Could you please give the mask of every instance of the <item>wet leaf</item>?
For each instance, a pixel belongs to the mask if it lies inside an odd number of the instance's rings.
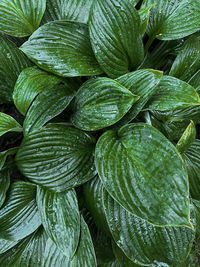
[[[0,113],[0,136],[1,136],[8,132],[12,131],[17,132],[21,132],[22,130],[22,128],[20,124],[12,117],[4,113]]]
[[[193,121],[191,121],[191,122],[188,126],[178,142],[176,146],[176,148],[180,151],[178,152],[183,153],[187,151],[188,149],[192,144],[195,141],[196,137],[196,130],[195,125]]]
[[[5,169],[6,170],[1,170],[0,173],[0,207],[2,206],[4,202],[6,197],[6,193],[10,185],[10,176],[9,171]]]

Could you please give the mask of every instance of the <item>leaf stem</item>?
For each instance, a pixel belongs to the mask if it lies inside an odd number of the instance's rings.
[[[147,53],[151,45],[155,39],[155,37],[153,34],[148,40],[145,46],[144,53],[145,51],[145,55]]]

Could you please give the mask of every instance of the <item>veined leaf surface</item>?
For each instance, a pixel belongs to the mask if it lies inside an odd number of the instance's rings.
[[[11,131],[20,132],[22,131],[22,128],[20,124],[12,117],[4,113],[0,113],[0,136],[4,135],[6,133]]]

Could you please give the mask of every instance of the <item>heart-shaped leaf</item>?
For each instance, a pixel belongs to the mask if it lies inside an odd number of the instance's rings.
[[[148,266],[159,266],[158,263],[162,263],[169,264],[169,266],[177,266],[186,259],[191,249],[195,235],[195,231],[186,227],[156,227],[126,211],[126,210],[110,197],[110,196],[104,189],[104,207],[110,230],[116,243],[124,252],[129,259],[138,264]]]
[[[27,68],[21,72],[16,82],[13,94],[14,103],[18,110],[24,115],[25,115],[30,105],[33,100],[40,92],[48,90],[52,88],[56,85],[61,81],[61,79],[36,67],[29,67],[31,68]]]
[[[132,106],[139,98],[138,96],[134,95],[128,90],[124,87],[115,81],[108,78],[96,78],[98,79],[93,79],[86,82],[82,86],[78,91],[75,97],[75,104],[74,102],[75,111],[72,115],[71,120],[76,127],[87,131],[91,131],[98,130],[104,128],[113,124],[122,118]]]
[[[6,168],[5,170],[1,170],[0,173],[0,207],[2,206],[4,202],[6,197],[6,193],[10,185],[10,175],[8,170]]]
[[[14,0],[1,0],[0,5],[0,29],[7,34],[14,36],[21,37],[30,35],[38,28],[45,10],[46,6],[46,0],[22,0],[18,1]]]
[[[93,6],[89,26],[91,42],[95,55],[101,67],[110,78],[115,78],[129,72],[133,68],[137,66],[142,62],[144,54],[143,47],[142,38],[140,34],[140,18],[138,13],[134,6],[133,1],[129,0],[96,0]]]
[[[54,21],[46,24],[41,27],[36,31],[32,34],[28,41],[22,45],[21,50],[36,64],[43,69],[64,77],[85,76],[97,75],[103,73],[99,66],[96,60],[92,50],[89,38],[88,26],[86,24],[80,23],[73,21]]]
[[[12,131],[17,132],[21,132],[22,130],[22,128],[20,124],[12,117],[4,113],[0,113],[0,136],[1,136],[8,132]]]
[[[15,44],[2,35],[0,33],[0,63],[1,61],[0,68],[0,103],[11,102],[12,102],[12,94],[15,83],[21,71],[26,68],[31,66],[32,64],[31,63],[22,52],[18,48]]]
[[[71,261],[64,255],[62,253],[55,245],[51,240],[52,239],[48,239],[45,251],[44,262],[43,267],[47,267],[52,266],[61,267],[65,266],[72,267],[77,267],[90,266],[95,267],[97,266],[96,261],[96,259],[94,249],[92,242],[92,241],[88,227],[83,218],[82,216],[81,219],[81,233],[80,242],[76,253]]]
[[[117,132],[110,130],[104,133],[99,139],[96,146],[95,155],[96,166],[100,177],[106,190],[110,193],[112,197],[126,209],[132,213],[156,225],[164,226],[169,225],[171,226],[184,225],[191,227],[189,219],[189,187],[187,174],[184,163],[177,150],[167,138],[162,135],[159,131],[150,125],[140,123],[127,125],[123,127]]]
[[[19,240],[25,237],[33,232],[39,227],[41,223],[37,208],[36,199],[36,186],[30,183],[22,182],[14,182],[11,186],[7,194],[7,198],[1,210],[0,208],[0,237],[8,240],[15,241]]]
[[[43,226],[47,234],[68,259],[72,259],[75,253],[78,246],[79,241],[80,229],[80,218],[76,193],[74,189],[61,193],[57,193],[44,188],[38,186],[37,193],[37,203],[39,212]]]
[[[94,162],[94,155],[95,138],[89,134],[68,126],[53,124],[26,135],[16,155],[16,162],[21,172],[30,180],[35,183],[52,189],[59,192],[82,184],[94,177],[96,173]]]

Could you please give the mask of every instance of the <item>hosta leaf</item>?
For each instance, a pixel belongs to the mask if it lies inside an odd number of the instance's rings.
[[[193,75],[200,69],[200,40],[196,37],[198,36],[193,36],[187,40],[175,60],[171,68],[169,75],[173,76],[182,80],[188,82]]]
[[[35,233],[34,233],[21,241],[13,248],[0,255],[0,258],[1,266],[16,267],[38,267],[42,266],[47,237],[45,232],[41,226]]]
[[[115,201],[111,197],[105,190],[104,195],[104,207],[107,219],[111,232],[116,243],[132,261],[141,265],[150,266],[159,266],[158,263],[165,263],[170,265],[168,266],[179,266],[178,264],[184,261],[191,249],[195,235],[195,231],[186,227],[156,227],[146,221],[139,218],[128,212],[124,209]]]
[[[139,11],[138,9],[138,11],[140,18],[140,32],[143,37],[145,33],[146,32],[149,20],[150,14],[150,10],[154,5],[155,7],[155,4],[152,4],[150,5],[140,9]]]
[[[193,121],[191,121],[191,122],[188,126],[178,142],[176,146],[176,148],[180,151],[178,152],[183,153],[187,151],[188,149],[192,144],[195,141],[196,137],[196,130],[195,125]]]
[[[93,79],[83,84],[83,85],[78,91],[75,97],[75,101],[74,105],[75,107],[75,111],[72,115],[71,120],[76,127],[87,131],[91,131],[98,130],[104,128],[113,124],[123,117],[131,107],[140,97],[134,95],[128,90],[117,82],[112,80],[108,78],[96,78],[98,79]]]
[[[2,206],[4,202],[6,197],[6,193],[10,185],[10,175],[8,170],[6,168],[5,170],[1,170],[0,173],[0,207]]]
[[[190,190],[190,191],[192,198],[199,200],[200,200],[200,140],[197,139],[189,148],[186,152],[182,155],[186,165],[189,178]]]
[[[12,147],[14,148],[11,148],[5,151],[1,152],[0,153],[0,170],[3,168],[5,163],[8,156],[11,155],[16,154],[16,153],[18,149],[17,147]]]
[[[58,115],[67,107],[74,96],[75,93],[74,90],[69,90],[64,86],[58,86],[53,89],[46,91],[43,92],[39,94],[30,107],[27,113],[24,122],[24,126],[23,124],[25,134],[29,134],[28,133],[41,128],[44,124],[50,120]]]
[[[0,29],[7,34],[14,36],[21,37],[30,35],[38,28],[46,7],[46,0],[1,0],[0,5]]]
[[[19,241],[11,241],[3,239],[0,239],[0,254],[2,254],[7,251],[11,248],[15,246],[18,242]]]
[[[70,259],[73,257],[78,246],[79,241],[80,229],[80,218],[76,193],[74,189],[61,193],[57,193],[44,188],[38,186],[37,193],[37,203],[39,212],[43,226],[47,234],[61,251]]]
[[[97,0],[94,4],[92,11],[91,18],[89,22],[89,27],[92,46],[96,57],[101,67],[110,78],[115,78],[129,72],[134,67],[138,66],[143,61],[143,45],[140,33],[140,18],[134,6],[133,1],[129,0]]]
[[[194,87],[199,94],[200,92],[200,69],[189,79],[188,83]]]
[[[45,23],[50,21],[59,20],[71,20],[79,22],[86,23],[88,22],[89,14],[91,6],[94,1],[95,0],[47,0],[47,5],[43,20]]]
[[[36,31],[32,34],[28,41],[22,45],[21,50],[36,64],[43,69],[64,77],[87,76],[101,74],[102,72],[96,60],[92,50],[89,38],[88,26],[85,24],[72,21],[54,21],[46,24],[41,27]]]
[[[116,127],[120,127],[128,123],[134,119],[139,113],[143,108],[147,102],[152,96],[156,90],[157,86],[159,83],[162,77],[162,72],[154,70],[138,70],[134,72],[126,74],[116,79],[117,82],[121,84],[128,89],[134,94],[140,96],[139,100],[136,102],[120,121],[115,124]]]
[[[12,117],[4,113],[0,113],[0,136],[4,135],[6,133],[11,131],[20,132],[22,131],[22,128],[20,124]]]
[[[155,37],[162,40],[172,40],[182,38],[191,34],[199,30],[200,24],[200,18],[199,14],[200,10],[199,0],[147,0],[143,2],[143,7],[148,6],[152,4],[157,4],[151,10],[149,26],[148,31],[148,35]]]
[[[18,48],[15,44],[2,35],[0,33],[0,63],[1,61],[0,68],[0,103],[8,102],[12,102],[12,94],[15,83],[18,77],[18,76],[23,69],[28,67],[32,65],[30,62],[22,52]]]
[[[190,85],[176,78],[168,76],[163,76],[162,80],[161,80],[155,93],[147,104],[145,109],[164,111],[169,110],[173,110],[177,109],[184,108],[194,105],[200,105],[200,101],[199,96],[194,88]]]
[[[16,156],[16,162],[21,172],[31,181],[49,188],[56,191],[65,191],[65,190],[79,185],[84,183],[95,176],[96,172],[94,164],[94,154],[95,138],[89,134],[81,131],[72,127],[61,125],[50,125],[29,134],[24,138]]]
[[[7,240],[16,241],[25,237],[35,231],[41,224],[38,212],[35,197],[36,199],[36,186],[32,184],[23,182],[14,182],[11,186],[8,192],[7,197],[2,209],[0,209],[0,238],[9,239]]]
[[[15,85],[15,86],[13,94],[14,103],[18,110],[19,110],[24,116],[27,111],[30,105],[33,100],[40,92],[48,90],[52,88],[56,85],[61,81],[61,79],[36,67],[31,67],[24,70],[23,70],[19,76]]]
[[[76,253],[71,261],[64,255],[61,252],[50,239],[48,239],[45,251],[44,263],[43,267],[47,267],[52,266],[61,267],[65,266],[70,267],[79,267],[88,266],[95,267],[97,266],[96,261],[93,244],[92,245],[92,241],[88,227],[83,218],[81,218],[81,233],[80,242]]]
[[[110,130],[104,133],[99,139],[96,146],[95,154],[95,158],[97,170],[105,188],[117,202],[121,204],[126,209],[132,213],[154,224],[163,226],[168,225],[173,226],[180,225],[185,225],[191,227],[189,220],[189,192],[188,179],[184,163],[177,150],[156,128],[146,124],[140,123],[127,125],[123,127],[117,132]]]

